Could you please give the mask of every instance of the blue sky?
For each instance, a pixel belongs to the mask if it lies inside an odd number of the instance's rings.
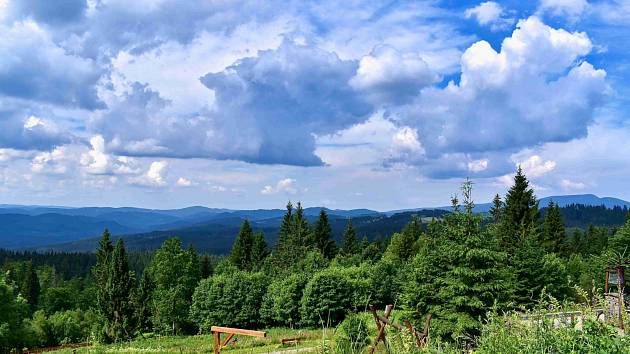
[[[522,166],[539,195],[592,193],[629,199],[630,153],[630,53],[630,0],[463,1],[283,1],[61,0],[53,3],[34,0],[0,0],[0,203],[133,206],[167,208],[194,205],[235,208],[281,208],[288,199],[335,208],[370,208],[380,210],[446,205],[466,176],[474,180],[476,200],[486,202],[496,193],[504,193],[518,164]]]

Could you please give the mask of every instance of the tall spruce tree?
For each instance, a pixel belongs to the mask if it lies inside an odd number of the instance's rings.
[[[139,286],[137,287],[134,304],[137,328],[141,333],[146,332],[151,332],[153,328],[151,317],[151,312],[152,296],[155,286],[151,276],[150,271],[145,269],[141,277]]]
[[[332,259],[335,255],[337,251],[337,247],[335,242],[332,238],[332,229],[330,225],[328,220],[328,216],[325,210],[321,209],[312,234],[313,236],[313,243],[316,249],[327,259]]]
[[[351,219],[348,219],[348,222],[344,234],[343,234],[341,250],[342,255],[347,256],[351,256],[357,254],[359,251],[359,244],[354,227],[353,227]]]
[[[566,255],[568,248],[565,228],[559,206],[551,200],[548,206],[543,225],[541,236],[541,245],[546,251],[562,255]]]
[[[499,223],[501,220],[501,216],[503,212],[503,208],[504,206],[503,202],[500,197],[499,194],[496,194],[493,200],[492,204],[493,204],[490,210],[490,213],[492,217],[494,223]]]
[[[286,269],[291,265],[293,260],[293,251],[291,248],[291,240],[290,240],[293,230],[293,204],[289,201],[286,207],[286,212],[282,220],[279,231],[277,241],[274,248],[273,260],[277,268]]]
[[[112,340],[117,341],[123,339],[130,338],[133,333],[134,323],[133,324],[134,314],[133,302],[134,280],[133,274],[130,271],[127,256],[125,251],[123,238],[119,238],[112,253],[109,268],[106,288],[107,298],[107,306],[108,310],[105,316],[107,321],[107,334]]]
[[[96,294],[97,310],[101,315],[106,316],[106,314],[109,310],[109,300],[107,290],[107,284],[109,272],[111,256],[113,251],[113,245],[111,241],[111,236],[108,229],[105,229],[99,242],[99,246],[96,253],[96,264],[92,269],[93,276],[95,281],[96,289]]]
[[[464,210],[457,209],[445,218],[445,222],[433,225],[424,242],[420,246],[419,252],[409,265],[408,279],[403,286],[402,302],[404,307],[418,323],[422,323],[427,314],[432,314],[433,318],[432,331],[439,336],[453,339],[470,338],[479,334],[484,317],[495,305],[500,309],[505,309],[510,299],[513,277],[506,266],[507,254],[499,250],[496,240],[489,232],[482,227],[482,216],[473,213],[472,184],[468,181],[462,186]]]
[[[501,244],[509,254],[513,254],[523,240],[528,237],[536,237],[538,214],[538,203],[536,197],[532,188],[530,188],[529,183],[520,166],[514,178],[514,184],[507,193],[505,199],[505,204],[502,217],[499,237]]]
[[[293,247],[299,252],[304,248],[308,248],[308,242],[311,237],[311,233],[310,226],[304,214],[304,210],[301,205],[301,202],[298,202],[296,208],[294,216],[293,225],[293,231],[290,239]]]
[[[231,262],[238,268],[242,270],[250,270],[252,263],[252,249],[254,238],[252,228],[248,220],[244,220],[242,224],[238,235],[234,243],[230,257]]]
[[[22,284],[20,287],[22,294],[25,298],[30,307],[33,312],[37,307],[40,293],[40,286],[38,277],[34,266],[32,260],[27,262]]]
[[[259,269],[263,264],[269,253],[268,247],[266,241],[262,232],[257,232],[254,237],[252,246],[251,255],[251,261],[252,269]]]

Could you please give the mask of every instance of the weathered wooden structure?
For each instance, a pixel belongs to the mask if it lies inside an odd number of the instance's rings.
[[[220,354],[220,351],[230,343],[235,335],[240,335],[256,337],[266,337],[266,332],[250,330],[226,327],[212,326],[211,329],[211,333],[213,334],[214,342],[213,348],[215,354]],[[221,342],[221,334],[227,334],[227,337]]]
[[[625,270],[630,264],[630,260],[626,260],[618,263],[607,269],[605,275],[605,295],[606,307],[610,318],[615,318],[618,326],[623,330],[625,326],[623,319],[623,314],[626,308],[628,300],[628,293],[625,284]]]
[[[377,328],[378,332],[371,347],[367,350],[369,354],[373,354],[380,341],[386,346],[386,340],[385,335],[386,325],[389,325],[401,331],[407,329],[411,334],[413,336],[416,347],[420,348],[425,345],[428,338],[431,319],[431,314],[428,315],[422,332],[420,332],[407,320],[403,321],[404,326],[394,322],[389,318],[394,307],[393,305],[387,305],[383,316],[379,315],[373,306],[371,304],[369,307],[373,315]]]

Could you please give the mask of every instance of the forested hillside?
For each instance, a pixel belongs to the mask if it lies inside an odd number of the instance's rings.
[[[552,202],[542,212],[526,178],[519,169],[513,185],[504,198],[497,197],[488,215],[475,214],[471,182],[465,182],[450,212],[423,219],[412,213],[378,219],[363,217],[336,220],[322,209],[316,218],[308,217],[300,203],[287,205],[273,243],[253,221],[242,220],[227,257],[218,257],[200,253],[177,238],[166,238],[155,252],[128,253],[126,239],[114,239],[107,230],[102,234],[95,254],[52,254],[2,252],[3,273],[0,277],[1,329],[0,350],[81,342],[119,342],[149,333],[172,335],[206,333],[212,324],[254,329],[269,327],[317,328],[340,325],[339,334],[326,350],[345,353],[343,332],[367,322],[360,314],[370,303],[380,308],[395,303],[401,315],[420,329],[431,314],[431,345],[458,351],[477,348],[482,352],[492,352],[497,348],[519,348],[520,341],[537,341],[542,332],[505,333],[498,314],[539,309],[563,303],[569,306],[589,306],[597,303],[602,294],[604,269],[627,256],[630,243],[630,220],[617,230],[592,226],[585,231],[567,231],[561,207]],[[593,330],[584,334],[557,331],[551,327],[544,332],[552,352],[561,352],[560,345],[589,341],[598,351],[627,350],[630,344],[607,325],[585,320]],[[359,232],[359,225],[378,225],[380,219],[401,226],[395,232],[370,240]],[[569,210],[602,212],[603,209],[572,206]],[[343,220],[343,232],[338,240],[333,236]]]

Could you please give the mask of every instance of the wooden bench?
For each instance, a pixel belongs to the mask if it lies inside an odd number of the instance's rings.
[[[283,346],[289,344],[300,344],[298,343],[306,338],[303,337],[291,337],[287,338],[283,338],[281,339],[281,343]]]
[[[213,348],[215,354],[220,354],[220,351],[229,344],[235,335],[240,335],[266,338],[266,332],[233,328],[226,327],[212,326],[211,328],[211,332],[214,338],[214,343]],[[221,342],[221,334],[225,334],[224,333],[228,336]]]

